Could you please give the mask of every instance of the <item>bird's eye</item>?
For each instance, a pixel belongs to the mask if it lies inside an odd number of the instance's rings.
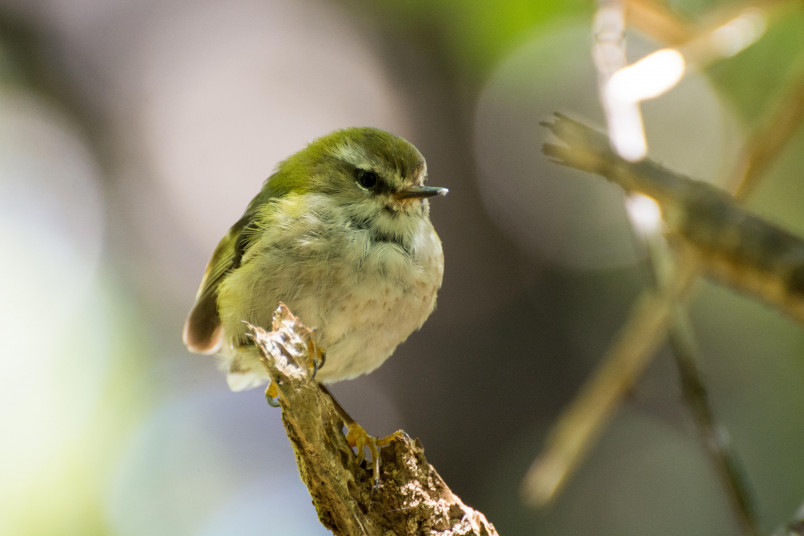
[[[359,184],[364,188],[368,189],[372,189],[378,184],[379,180],[377,173],[369,170],[357,169],[356,172],[356,179]]]

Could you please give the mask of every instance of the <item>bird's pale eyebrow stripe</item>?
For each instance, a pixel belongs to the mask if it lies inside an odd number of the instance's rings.
[[[371,161],[368,154],[362,146],[347,142],[338,145],[334,147],[332,152],[335,157],[351,164],[356,167],[369,161]]]

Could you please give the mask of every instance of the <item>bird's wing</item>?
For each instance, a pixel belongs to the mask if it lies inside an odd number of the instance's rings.
[[[254,198],[242,218],[235,223],[216,248],[208,264],[197,295],[195,303],[186,320],[183,332],[183,342],[191,352],[203,354],[214,354],[221,348],[224,334],[217,305],[217,292],[220,284],[228,274],[240,266],[243,255],[255,241],[257,226],[254,220],[258,198]]]

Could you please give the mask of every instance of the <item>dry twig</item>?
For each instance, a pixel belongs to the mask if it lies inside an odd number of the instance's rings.
[[[744,211],[732,197],[707,185],[676,174],[648,160],[638,163],[626,162],[611,151],[607,138],[583,125],[559,115],[553,123],[546,124],[568,147],[547,144],[544,151],[560,163],[605,176],[628,191],[647,194],[659,202],[670,234],[681,247],[675,273],[665,281],[660,281],[656,291],[644,295],[603,360],[599,371],[591,378],[559,421],[543,452],[526,476],[522,491],[529,502],[537,504],[550,501],[608,421],[625,394],[632,388],[653,353],[668,331],[675,350],[685,394],[703,438],[721,476],[745,534],[757,533],[754,509],[743,475],[725,435],[714,420],[693,354],[690,333],[685,330],[679,307],[688,288],[701,268],[750,294],[757,295],[800,320],[804,320],[804,287],[798,283],[800,274],[804,274],[804,241]]]

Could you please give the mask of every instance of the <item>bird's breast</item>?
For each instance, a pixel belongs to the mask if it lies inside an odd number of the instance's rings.
[[[230,274],[220,288],[219,303],[232,304],[219,310],[230,345],[234,348],[246,340],[243,319],[257,326],[270,326],[273,313],[281,300],[309,327],[314,328],[316,342],[327,354],[326,365],[317,373],[317,380],[327,383],[350,378],[372,371],[385,361],[399,344],[423,324],[433,310],[443,274],[443,256],[441,243],[426,216],[405,222],[400,240],[378,240],[370,225],[358,230],[338,213],[327,213],[330,207],[293,213],[279,211],[279,205],[270,229],[245,255],[242,266]]]
[[[311,317],[317,317],[319,343],[327,352],[327,364],[320,372],[320,380],[324,382],[349,378],[372,371],[386,360],[398,345],[423,324],[433,310],[437,292],[441,285],[443,273],[443,256],[440,243],[434,232],[415,239],[416,247],[406,250],[395,244],[383,241],[371,241],[366,244],[354,244],[355,251],[343,251],[342,262],[330,264],[329,283],[324,286],[318,298],[302,298],[300,316],[308,309]]]

